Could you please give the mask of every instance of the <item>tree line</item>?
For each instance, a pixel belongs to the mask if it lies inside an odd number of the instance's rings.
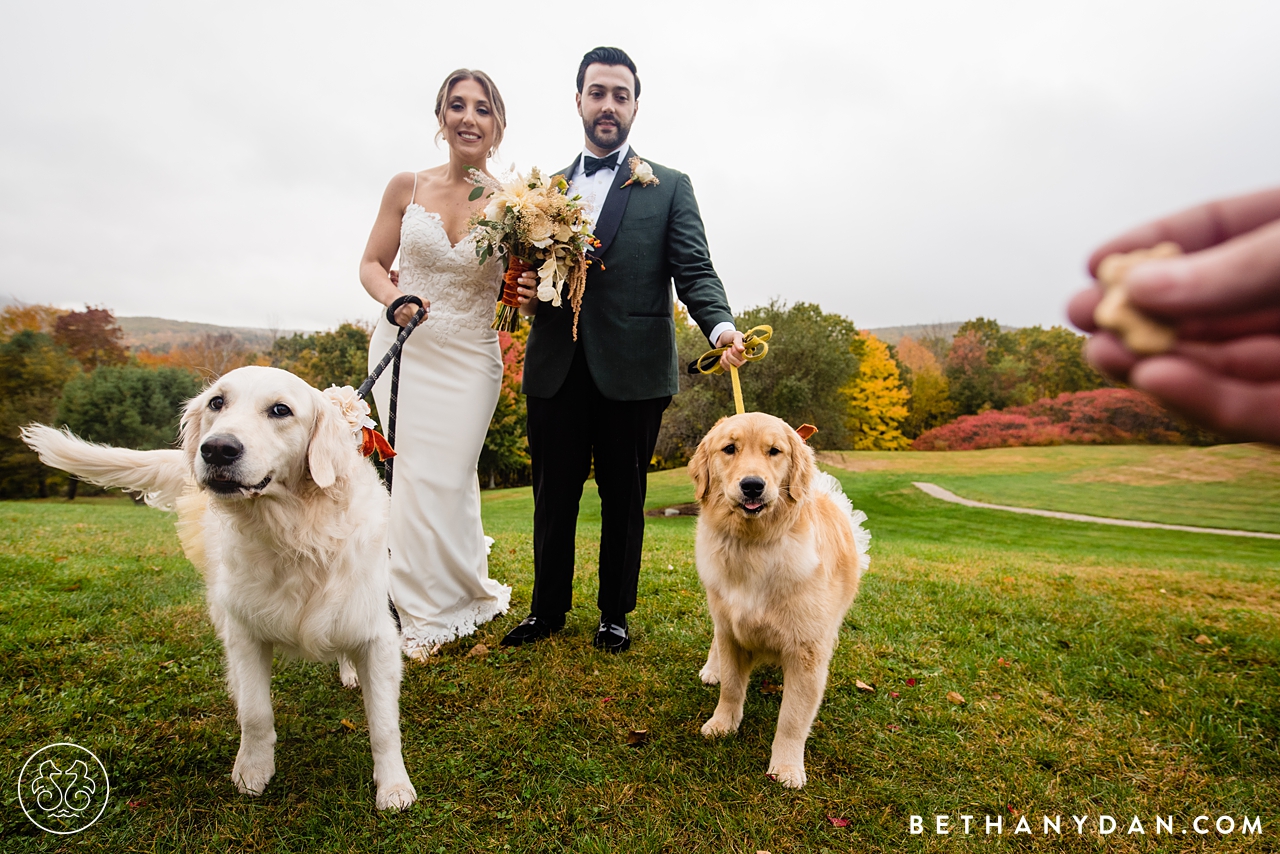
[[[820,429],[809,441],[817,449],[889,450],[988,447],[1011,443],[1041,444],[1076,441],[1209,441],[1205,435],[1182,432],[1172,420],[1133,426],[1144,405],[1124,396],[1101,396],[1073,406],[1064,396],[1092,392],[1110,384],[1083,359],[1083,337],[1063,327],[1003,329],[996,321],[980,317],[962,324],[953,335],[927,334],[890,344],[813,303],[774,301],[736,316],[739,330],[765,325],[774,329],[767,356],[740,369],[746,410],[770,412],[792,424],[811,423]],[[11,305],[0,316],[0,497],[46,496],[61,490],[74,497],[76,482],[42,465],[19,439],[18,428],[32,421],[64,425],[90,441],[143,449],[173,446],[182,404],[218,375],[246,364],[270,365],[291,371],[318,388],[360,384],[366,376],[370,326],[347,322],[330,331],[280,337],[263,353],[250,349],[233,334],[208,334],[182,345],[130,351],[111,311],[100,306],[72,312],[42,305]],[[676,307],[677,346],[682,366],[680,388],[665,416],[652,465],[661,469],[685,464],[714,421],[735,411],[728,376],[689,374],[682,369],[710,347],[680,306]],[[502,389],[478,466],[483,485],[491,487],[527,484],[530,474],[525,433],[525,399],[519,392],[527,326],[500,337],[504,366]],[[1101,429],[1056,426],[1050,414],[1066,412],[1074,419],[1123,421],[1123,428]],[[1032,405],[1055,398],[1061,405],[1033,411]],[[986,415],[1009,410],[1001,419]]]

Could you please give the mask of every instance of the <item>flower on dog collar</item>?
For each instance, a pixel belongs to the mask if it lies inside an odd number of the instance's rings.
[[[620,186],[624,188],[634,183],[638,183],[642,186],[656,185],[660,183],[651,166],[633,155],[627,162],[631,170],[631,177]]]
[[[334,385],[324,391],[323,395],[331,402],[338,407],[351,429],[353,434],[359,434],[362,428],[374,428],[375,422],[369,417],[371,410],[368,404],[360,397],[356,393],[355,389],[348,385],[341,388]]]

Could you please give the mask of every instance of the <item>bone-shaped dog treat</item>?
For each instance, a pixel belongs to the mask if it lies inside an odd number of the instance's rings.
[[[1116,333],[1128,349],[1140,355],[1154,355],[1167,352],[1177,340],[1174,330],[1140,312],[1130,304],[1125,281],[1133,267],[1150,260],[1182,255],[1182,249],[1174,242],[1163,242],[1150,249],[1110,254],[1099,263],[1096,278],[1106,293],[1094,311],[1094,319],[1098,326]]]

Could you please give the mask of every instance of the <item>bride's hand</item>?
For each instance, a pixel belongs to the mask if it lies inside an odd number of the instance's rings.
[[[406,303],[398,307],[394,315],[396,324],[400,327],[405,327],[418,311],[418,307],[412,303]],[[429,317],[430,301],[423,299],[423,308],[426,313],[423,318],[424,320]]]

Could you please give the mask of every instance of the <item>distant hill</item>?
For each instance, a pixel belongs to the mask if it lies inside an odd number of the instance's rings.
[[[272,330],[254,327],[232,327],[143,316],[135,317],[119,316],[115,319],[125,334],[125,345],[131,348],[144,348],[158,352],[195,341],[207,334],[215,335],[228,334],[234,335],[248,348],[259,351],[269,350],[276,337],[292,335],[299,330]],[[302,334],[310,334],[309,330]]]
[[[293,335],[296,331],[308,335],[314,330],[272,330],[255,327],[232,327],[143,316],[131,317],[120,316],[116,318],[126,337],[126,346],[133,348],[145,348],[159,352],[197,340],[206,334],[216,335],[229,333],[235,336],[251,349],[259,351],[269,350],[276,337]],[[933,323],[873,328],[866,330],[881,340],[896,346],[904,335],[917,340],[927,337],[942,337],[949,341],[962,324],[958,322]],[[1018,328],[1002,325],[1002,329],[1008,331]]]
[[[941,322],[937,323],[884,327],[865,330],[886,343],[896,346],[902,337],[908,336],[917,341],[927,337],[940,337],[950,342],[963,322]],[[1002,324],[1000,328],[1006,332],[1015,330],[1020,327],[1009,326]]]

